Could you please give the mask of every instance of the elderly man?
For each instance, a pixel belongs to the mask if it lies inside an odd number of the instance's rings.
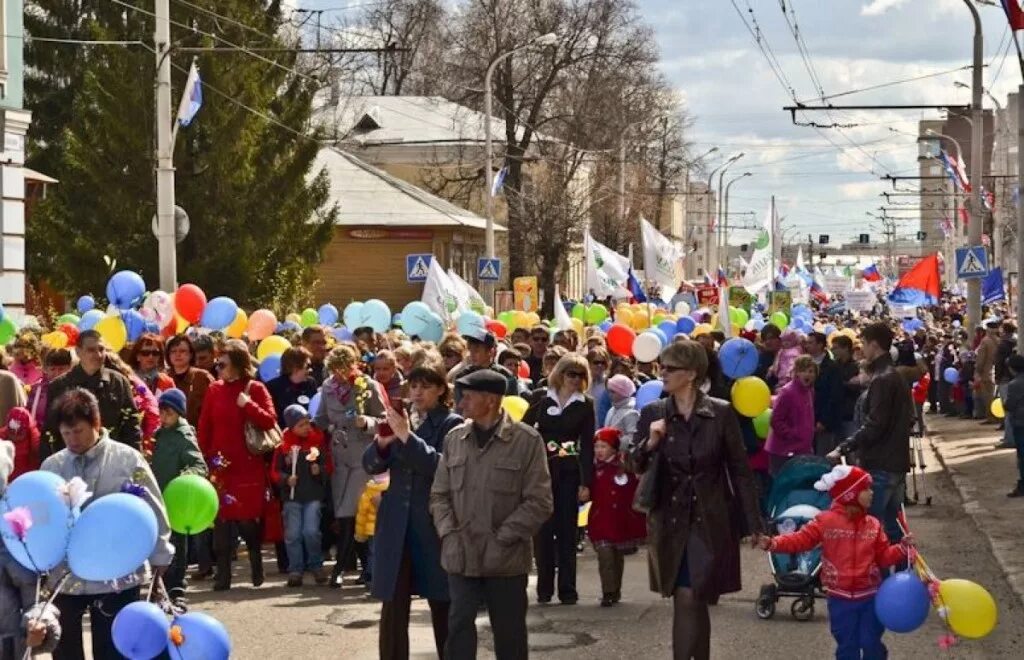
[[[543,440],[534,429],[509,418],[500,405],[507,388],[506,378],[490,369],[480,369],[456,381],[462,391],[461,410],[468,421],[448,433],[431,491],[430,510],[442,544],[441,563],[448,574],[451,600],[445,657],[450,660],[476,658],[477,642],[475,619],[481,603],[487,604],[498,660],[520,660],[528,657],[526,617],[527,605],[527,580],[532,562],[532,540],[553,511],[551,483]]]
[[[311,356],[310,369],[310,375],[319,387],[329,375],[325,365],[325,361],[328,350],[328,343],[324,328],[319,325],[312,325],[303,330],[301,337],[302,346],[308,350]]]
[[[1000,325],[1000,321],[995,320],[985,323],[985,334],[976,351],[976,358],[975,375],[973,385],[975,392],[974,419],[983,419],[985,424],[994,424],[999,422],[992,414],[990,409],[995,390],[995,375],[996,357],[998,350],[998,340]]]

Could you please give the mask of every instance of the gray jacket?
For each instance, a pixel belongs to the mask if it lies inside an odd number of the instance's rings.
[[[102,436],[97,444],[84,454],[78,455],[64,449],[49,457],[43,463],[40,469],[55,473],[67,480],[78,476],[86,483],[92,495],[83,508],[105,495],[121,492],[123,486],[130,481],[145,488],[149,495],[144,498],[154,511],[158,523],[159,537],[149,560],[151,566],[169,566],[174,554],[174,548],[170,541],[170,529],[161,493],[149,465],[138,451],[124,444],[112,440],[104,428]],[[147,571],[142,567],[136,573],[123,578],[116,584],[82,580],[72,575],[61,592],[73,595],[85,595],[114,593],[143,584]],[[61,575],[67,566],[60,566],[54,572]]]

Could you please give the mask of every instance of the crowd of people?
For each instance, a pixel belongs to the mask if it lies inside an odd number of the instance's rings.
[[[536,603],[577,604],[578,508],[590,502],[588,534],[598,560],[602,607],[621,602],[624,558],[647,544],[651,590],[673,599],[673,646],[676,659],[710,657],[710,604],[739,587],[741,539],[765,549],[802,547],[820,538],[772,539],[765,535],[763,503],[774,475],[796,456],[847,457],[860,471],[835,475],[840,521],[868,514],[879,521],[878,566],[890,565],[905,554],[897,515],[905,499],[913,425],[923,434],[929,415],[943,414],[1005,425],[1005,443],[1024,438],[1024,358],[1014,353],[1016,327],[999,307],[974,333],[965,327],[962,301],[950,299],[921,313],[917,322],[819,311],[809,334],[772,325],[739,332],[758,348],[757,372],[775,394],[767,438],[729,404],[731,383],[717,353],[727,338],[718,330],[674,337],[652,363],[611,351],[601,329],[516,328],[501,338],[490,331],[450,333],[435,345],[394,329],[383,334],[359,327],[352,341],[336,341],[331,330],[313,324],[291,338],[275,377],[260,377],[255,343],[192,331],[168,338],[146,333],[118,354],[106,349],[98,332],[82,331],[72,349],[44,349],[37,332],[25,331],[8,346],[7,369],[0,369],[0,436],[12,443],[8,478],[39,468],[84,479],[98,497],[143,474],[161,521],[161,542],[150,563],[177,609],[185,609],[188,583],[212,579],[213,590],[230,590],[242,542],[254,588],[265,582],[262,546],[271,543],[288,587],[303,588],[308,575],[315,585],[363,587],[381,602],[380,657],[408,658],[410,605],[415,595],[428,601],[439,658],[475,658],[477,611],[487,605],[499,658],[526,658],[527,575],[537,570]],[[90,611],[94,657],[112,657],[110,623],[121,607],[139,598],[141,575],[118,586],[82,584],[56,598],[64,633],[53,654],[58,660],[82,658],[81,619]],[[191,537],[169,532],[158,493],[183,473],[205,476],[218,490],[220,509],[213,529]],[[858,643],[856,630],[873,627],[866,621],[835,633],[838,645],[877,649],[882,635]],[[637,390],[655,379],[663,385],[659,399],[638,408]],[[869,599],[879,585],[876,577],[857,576],[856,600]],[[863,609],[829,601],[835,619],[867,617]],[[0,630],[0,640],[24,640],[21,618]],[[283,432],[271,451],[253,452],[253,439]],[[829,587],[839,590],[851,566],[842,559]],[[1024,452],[1018,451],[1021,479],[1009,496],[1024,496]],[[992,414],[998,391],[1006,419]],[[512,396],[526,402],[525,410],[507,405]]]

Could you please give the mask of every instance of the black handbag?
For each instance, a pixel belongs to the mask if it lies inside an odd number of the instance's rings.
[[[652,453],[646,470],[640,477],[632,505],[634,511],[648,515],[655,506],[657,499],[658,475],[661,468],[662,456],[659,450],[655,449]]]

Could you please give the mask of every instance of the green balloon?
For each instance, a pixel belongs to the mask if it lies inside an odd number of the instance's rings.
[[[5,346],[11,342],[15,338],[17,331],[17,327],[13,320],[8,317],[0,321],[0,346]]]
[[[505,311],[498,314],[498,320],[504,324],[510,329],[514,326],[515,316],[515,311]]]
[[[311,308],[307,308],[302,311],[300,318],[300,325],[305,328],[317,324],[319,321],[319,317],[317,311]]]
[[[581,321],[585,321],[586,315],[586,307],[581,303],[576,303],[571,312],[571,316]]]
[[[758,438],[765,439],[769,433],[772,410],[769,408],[753,419],[753,427]]]
[[[177,477],[168,484],[163,493],[170,526],[173,531],[183,534],[197,534],[211,527],[217,515],[219,507],[219,499],[216,489],[205,477],[191,474]]]
[[[785,330],[789,324],[789,320],[786,314],[781,311],[775,311],[770,317],[770,322],[781,330]]]
[[[749,314],[744,308],[734,308],[733,316],[730,317],[734,325],[742,329],[749,321]]]
[[[56,325],[61,325],[67,323],[77,326],[81,320],[79,316],[75,314],[71,313],[67,313],[60,316],[57,320]]]
[[[598,325],[608,318],[609,314],[607,309],[603,304],[595,303],[586,308],[584,316],[585,323],[591,325]]]

